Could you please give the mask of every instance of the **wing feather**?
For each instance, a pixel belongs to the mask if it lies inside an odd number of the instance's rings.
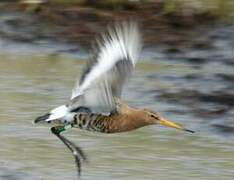
[[[141,38],[138,26],[136,22],[124,22],[120,24],[116,24],[113,29],[109,27],[107,33],[102,35],[102,38],[97,41],[98,45],[94,55],[95,56],[87,65],[81,76],[79,83],[78,82],[73,90],[71,98],[72,106],[77,106],[81,105],[86,106],[90,108],[94,111],[99,113],[103,113],[110,112],[115,109],[114,97],[120,97],[121,95],[123,85],[130,75],[135,64],[136,64],[141,47]]]

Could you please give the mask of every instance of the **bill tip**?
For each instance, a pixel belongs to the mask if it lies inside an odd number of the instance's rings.
[[[191,133],[195,133],[195,131],[189,129],[185,129],[183,130]]]

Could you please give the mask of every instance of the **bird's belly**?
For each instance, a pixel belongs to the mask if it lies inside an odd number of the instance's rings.
[[[80,113],[82,114],[77,114],[74,118],[74,127],[90,131],[96,132],[109,133],[109,125],[107,116],[92,114],[84,114]]]

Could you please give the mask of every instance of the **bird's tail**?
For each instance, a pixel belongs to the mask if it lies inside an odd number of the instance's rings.
[[[37,117],[34,121],[35,124],[40,122],[44,122],[50,117],[50,113],[48,113],[42,116]]]
[[[45,122],[50,122],[56,120],[61,120],[67,115],[68,111],[68,107],[65,105],[61,105],[63,106],[60,106],[54,109],[48,113],[42,116],[37,117],[34,121],[34,123]]]

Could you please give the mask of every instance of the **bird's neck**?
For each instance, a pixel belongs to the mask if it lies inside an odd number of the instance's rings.
[[[146,115],[144,111],[139,109],[130,107],[125,104],[120,104],[118,108],[118,111],[112,116],[111,121],[111,126],[110,131],[111,133],[128,131],[133,130],[147,125],[154,124],[146,119]]]

